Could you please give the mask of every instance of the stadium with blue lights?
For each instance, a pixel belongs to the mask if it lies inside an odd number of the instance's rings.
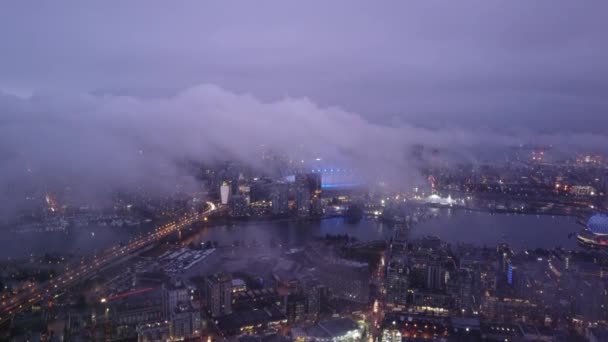
[[[579,233],[577,236],[578,241],[586,245],[595,246],[599,246],[603,247],[608,246],[608,215],[602,214],[596,214],[589,218],[587,222],[587,229]]]
[[[608,235],[608,215],[602,214],[597,214],[595,215],[594,215],[590,218],[589,219],[587,223],[587,228],[593,233],[597,235]]]
[[[325,190],[334,189],[350,189],[359,187],[364,185],[364,182],[362,180],[353,170],[344,168],[317,168],[311,170],[313,173],[321,175],[321,188]]]

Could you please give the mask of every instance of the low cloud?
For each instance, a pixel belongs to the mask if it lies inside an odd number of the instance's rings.
[[[2,208],[15,209],[29,190],[51,188],[56,184],[68,185],[81,198],[88,200],[103,198],[116,189],[145,188],[150,191],[164,192],[172,191],[178,183],[193,191],[201,189],[192,176],[177,167],[178,161],[199,161],[238,160],[255,167],[262,167],[260,156],[263,148],[307,160],[321,157],[336,164],[356,168],[369,179],[380,178],[406,185],[419,179],[418,167],[409,156],[412,145],[419,144],[439,149],[447,156],[475,160],[471,151],[481,148],[507,146],[530,141],[585,148],[594,145],[606,146],[606,137],[590,134],[575,134],[567,137],[548,135],[539,136],[521,131],[498,134],[489,130],[472,131],[460,128],[425,129],[405,124],[385,125],[372,123],[361,116],[335,107],[320,107],[308,98],[287,98],[272,102],[262,101],[251,95],[234,93],[214,85],[206,84],[187,89],[171,97],[144,98],[80,94],[35,94],[28,97],[0,94],[0,160],[3,166],[0,172],[0,199]]]

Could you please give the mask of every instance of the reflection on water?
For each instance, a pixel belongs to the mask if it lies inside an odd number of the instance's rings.
[[[580,227],[574,218],[557,216],[502,214],[493,214],[482,212],[455,210],[440,210],[434,218],[418,224],[412,228],[411,236],[416,237],[427,235],[435,235],[450,243],[464,242],[480,245],[494,246],[499,243],[505,242],[515,249],[536,248],[552,248],[560,246],[566,248],[577,248],[576,239],[567,237],[569,233],[580,231]]]
[[[111,227],[105,226],[101,227],[88,226],[75,229],[71,229],[69,233],[63,232],[53,232],[19,233],[7,232],[0,235],[0,258],[4,260],[10,257],[23,257],[31,255],[42,255],[46,253],[70,253],[82,255],[88,255],[104,249],[121,242],[126,242],[131,238],[143,233],[145,229],[137,227]]]
[[[574,218],[530,215],[498,214],[441,209],[434,212],[435,216],[413,226],[410,233],[412,237],[435,235],[450,243],[465,242],[480,245],[494,246],[501,242],[506,242],[516,249],[531,248],[550,248],[560,246],[574,249],[577,245],[574,238],[568,238],[568,234],[580,230]],[[314,238],[328,234],[348,234],[362,241],[389,238],[393,233],[393,229],[390,225],[367,218],[355,224],[346,223],[342,218],[333,218],[320,221],[295,222],[274,222],[260,223],[246,222],[230,225],[202,228],[193,239],[200,241],[216,241],[220,244],[231,244],[235,241],[250,243],[254,241],[262,245],[268,245],[271,240],[290,246],[302,245]],[[64,253],[89,254],[121,242],[125,242],[137,235],[145,232],[145,228],[83,227],[68,234],[57,232],[21,234],[7,233],[0,236],[0,258],[15,257],[56,252]]]
[[[263,245],[267,245],[273,240],[289,246],[301,246],[312,239],[330,234],[347,234],[362,241],[389,238],[393,230],[384,223],[371,220],[363,220],[355,224],[346,223],[342,218],[332,218],[320,221],[295,222],[276,222],[258,223],[248,222],[225,226],[204,228],[195,236],[194,240],[201,241],[216,241],[220,244],[231,244],[236,240],[249,243],[254,241]]]

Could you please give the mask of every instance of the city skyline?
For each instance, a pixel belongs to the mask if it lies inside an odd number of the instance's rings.
[[[0,273],[0,341],[276,342],[543,341],[608,341],[608,131],[608,105],[603,96],[608,90],[607,3],[600,1],[401,1],[371,2],[352,0],[291,2],[275,0],[246,1],[58,1],[38,3],[10,0],[0,8]]]
[[[264,147],[297,159],[323,158],[358,168],[369,179],[382,178],[409,186],[419,180],[417,166],[404,157],[412,146],[420,144],[440,150],[454,161],[480,162],[479,149],[487,156],[499,155],[496,149],[523,144],[553,145],[557,148],[580,153],[606,153],[608,110],[600,96],[606,90],[607,50],[602,43],[602,2],[587,5],[541,2],[528,6],[506,2],[473,1],[465,4],[402,4],[395,2],[379,7],[361,2],[290,4],[271,2],[246,6],[251,17],[229,9],[230,5],[187,2],[165,11],[160,3],[138,1],[118,7],[103,2],[89,5],[60,3],[32,7],[26,3],[10,3],[2,14],[1,31],[7,46],[0,68],[0,110],[4,118],[0,127],[0,157],[8,167],[0,171],[0,185],[28,183],[28,170],[35,171],[43,186],[67,183],[85,195],[139,183],[163,193],[175,183],[194,184],[175,162],[233,159],[259,166],[258,151]],[[13,200],[0,194],[0,201]]]

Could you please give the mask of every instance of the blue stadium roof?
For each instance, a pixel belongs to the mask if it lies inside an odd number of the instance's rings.
[[[608,215],[602,214],[596,214],[589,218],[587,225],[588,229],[595,234],[602,235],[608,235]]]

